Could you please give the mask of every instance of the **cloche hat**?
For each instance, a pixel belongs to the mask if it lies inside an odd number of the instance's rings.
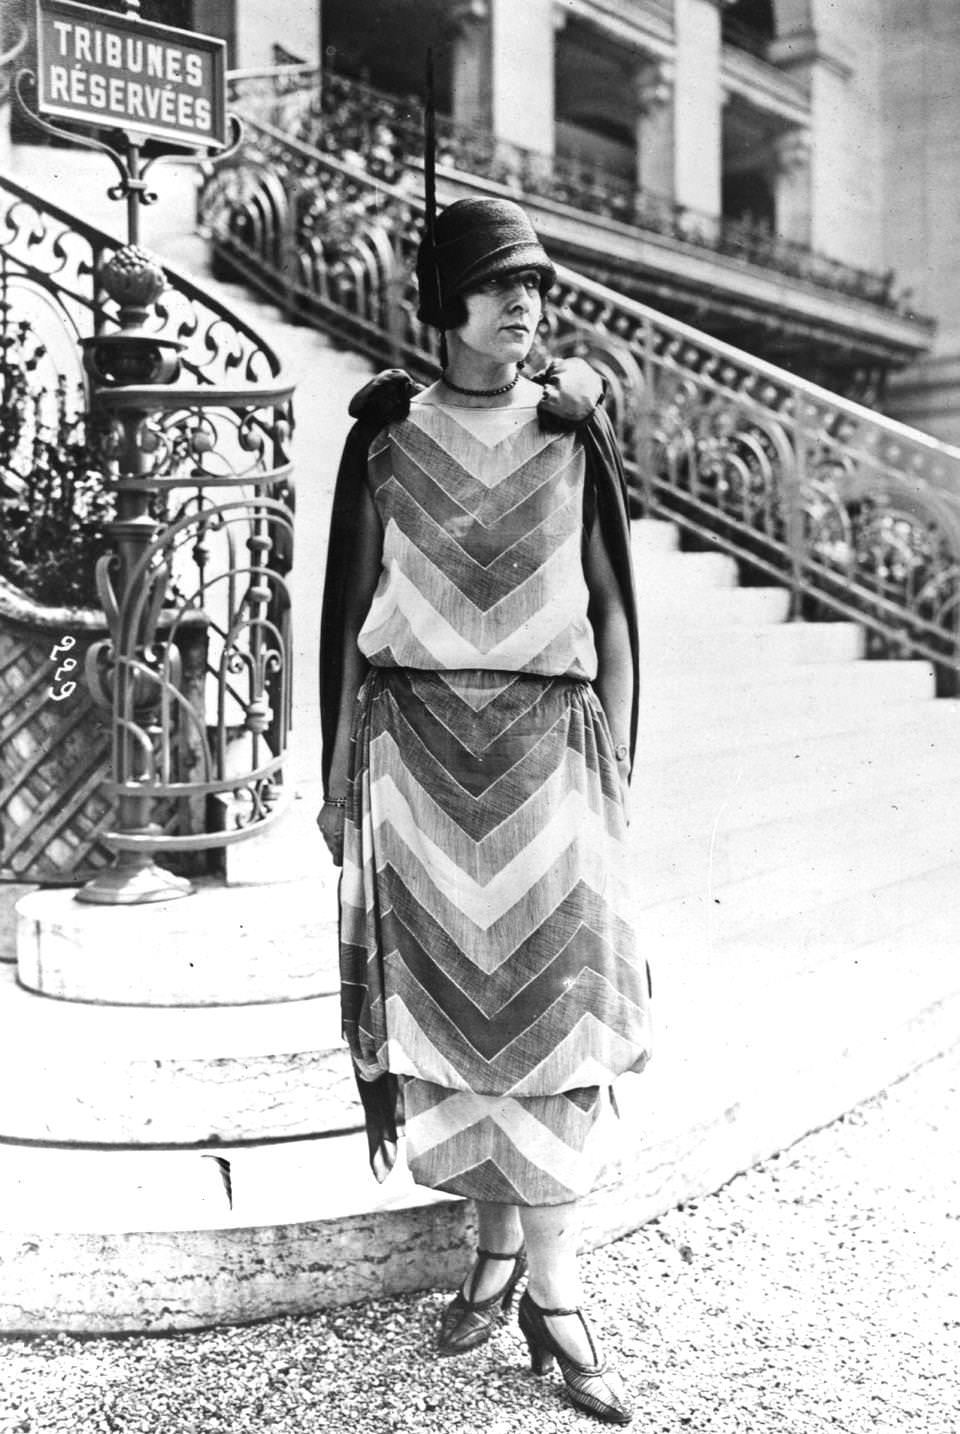
[[[418,319],[439,328],[453,328],[463,321],[461,308],[449,302],[493,276],[519,269],[535,269],[540,275],[541,296],[547,293],[557,278],[555,268],[542,246],[528,216],[520,206],[508,200],[482,197],[456,200],[436,217],[434,245],[424,236],[417,254]]]

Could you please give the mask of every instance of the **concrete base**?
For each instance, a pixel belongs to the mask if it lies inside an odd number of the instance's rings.
[[[278,888],[200,883],[194,895],[179,901],[126,907],[83,905],[71,889],[37,891],[18,904],[18,976],[22,985],[36,993],[69,1001],[157,1007],[231,1006],[303,1000],[337,991],[335,888],[327,889],[318,869],[314,877]],[[255,864],[255,853],[243,859]]]

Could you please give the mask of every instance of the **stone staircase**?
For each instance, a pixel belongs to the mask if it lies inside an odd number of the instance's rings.
[[[785,623],[787,594],[777,589],[737,587],[734,560],[719,554],[682,554],[671,525],[641,522],[633,525],[642,617],[640,762],[635,780],[636,847],[646,900],[640,920],[650,939],[734,948],[753,941],[782,952],[789,937],[803,948],[879,938],[884,922],[869,922],[864,909],[902,882],[948,866],[957,859],[960,824],[956,801],[960,772],[960,704],[934,699],[934,674],[926,662],[864,662],[862,633],[853,623]]]
[[[156,1331],[284,1314],[394,1291],[452,1284],[460,1275],[472,1218],[469,1204],[415,1187],[401,1167],[380,1188],[369,1173],[352,1078],[338,1034],[334,874],[312,823],[319,796],[315,653],[326,517],[350,396],[369,368],[310,330],[287,327],[271,309],[228,289],[233,306],[246,309],[298,376],[295,745],[298,796],[278,830],[231,853],[228,890],[211,886],[184,903],[124,910],[79,909],[64,892],[22,902],[19,968],[0,964],[0,1266],[0,1330]],[[617,1158],[585,1207],[584,1243],[608,1240],[683,1200],[707,1192],[956,1041],[960,998],[957,925],[960,908],[960,703],[934,699],[934,674],[925,662],[867,662],[856,625],[788,623],[785,591],[738,585],[735,562],[720,553],[682,552],[672,525],[644,520],[633,527],[641,610],[641,727],[632,812],[636,923],[654,971],[659,1048],[646,1074],[621,1081]],[[169,261],[203,271],[196,242],[185,236],[163,250]]]

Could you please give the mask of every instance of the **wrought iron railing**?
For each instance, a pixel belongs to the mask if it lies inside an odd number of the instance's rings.
[[[41,356],[32,374],[38,394],[50,391],[50,372],[68,364],[83,378],[78,355],[84,353],[91,458],[98,462],[111,509],[104,527],[112,548],[98,563],[97,587],[109,636],[88,646],[86,685],[112,725],[112,758],[107,793],[115,812],[107,840],[128,870],[150,867],[154,854],[203,852],[256,833],[280,807],[290,710],[290,604],[286,576],[292,560],[292,489],[287,444],[291,428],[291,386],[284,381],[277,358],[252,329],[183,275],[154,267],[141,251],[125,247],[7,179],[0,179],[0,258],[9,317],[28,326]],[[31,475],[20,452],[7,465],[1,502],[16,503]]]
[[[437,120],[438,165],[441,173],[478,175],[522,197],[545,199],[687,245],[784,274],[887,310],[914,316],[909,295],[897,293],[895,273],[862,270],[780,236],[763,220],[717,216],[674,203],[670,197],[649,190],[594,161],[563,154],[546,155],[496,138],[489,130],[461,125],[441,115]],[[416,96],[398,97],[315,66],[302,65],[232,73],[232,100],[245,116],[272,126],[328,156],[340,158],[390,185],[399,185],[422,162],[422,105]]]
[[[873,656],[925,656],[952,682],[960,670],[960,451],[870,411],[563,269],[549,304],[546,343],[553,354],[583,353],[609,379],[609,407],[625,453],[636,511],[677,521],[689,541],[733,554],[746,574],[787,584],[793,593],[793,614],[850,618],[864,624]],[[417,322],[410,278],[422,206],[414,193],[373,178],[264,124],[249,123],[246,149],[209,179],[200,207],[220,262],[380,361],[403,363],[424,378],[436,372],[433,335]]]

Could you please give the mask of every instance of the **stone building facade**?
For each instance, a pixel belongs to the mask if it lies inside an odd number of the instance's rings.
[[[608,213],[589,238],[561,215],[554,229],[573,236],[565,258],[611,284],[761,356],[878,406],[949,441],[960,442],[960,255],[954,179],[960,137],[960,6],[949,0],[641,0],[285,0],[272,8],[252,0],[141,0],[144,17],[224,36],[232,67],[249,69],[297,59],[400,97],[422,94],[425,50],[434,48],[439,108],[456,123],[531,155],[541,166],[592,165],[614,186],[634,186],[644,216],[639,231]]]

